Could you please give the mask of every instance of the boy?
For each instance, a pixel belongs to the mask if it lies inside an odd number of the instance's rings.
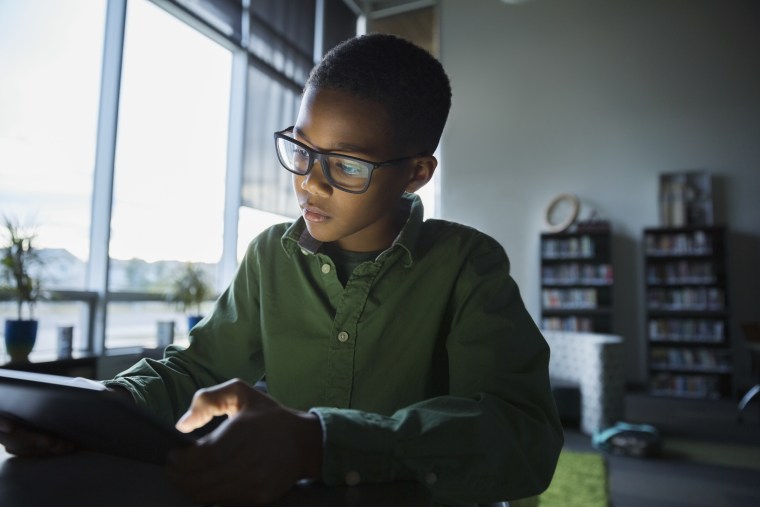
[[[195,447],[173,453],[168,464],[173,477],[200,501],[234,504],[268,502],[284,494],[298,479],[313,478],[332,484],[416,480],[428,485],[437,504],[471,505],[539,494],[549,483],[564,439],[548,385],[548,347],[523,306],[503,249],[494,239],[466,226],[435,220],[422,221],[422,203],[413,193],[430,180],[438,163],[433,156],[449,111],[451,94],[448,79],[439,62],[421,49],[398,37],[376,34],[353,38],[331,50],[309,76],[295,125],[274,135],[279,162],[290,172],[303,216],[294,223],[274,226],[253,240],[231,286],[221,295],[211,315],[193,329],[191,345],[185,350],[170,345],[162,361],[143,360],[105,385],[129,392],[136,402],[186,432],[202,426],[218,414],[231,416]],[[266,374],[267,395],[250,387]]]

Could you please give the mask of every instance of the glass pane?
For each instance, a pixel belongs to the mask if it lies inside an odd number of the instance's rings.
[[[177,0],[175,1],[207,23],[227,36],[232,38],[236,43],[240,43],[242,36],[242,6],[240,0]]]
[[[142,1],[128,4],[114,183],[114,203],[112,221],[110,291],[160,292],[170,282],[170,278],[183,261],[218,264],[222,250],[224,193],[230,81],[232,57],[230,52],[151,3]],[[121,320],[110,315],[105,346],[142,345],[152,341],[151,332],[119,330]],[[155,329],[154,317],[136,310],[123,324]],[[135,306],[118,304],[112,308],[125,312]]]
[[[188,318],[173,305],[160,301],[148,301],[146,302],[113,302],[108,305],[108,321],[106,333],[109,348],[131,347],[136,346],[153,348],[159,345],[159,323],[168,322],[173,323],[174,336],[173,343],[188,346]],[[209,314],[214,303],[210,302],[202,305],[201,309],[204,314]]]
[[[258,0],[251,3],[251,30],[248,48],[256,56],[297,83],[305,83],[313,63],[314,28],[316,7],[314,0]]]
[[[292,187],[292,176],[278,162],[273,139],[273,133],[294,124],[297,117],[300,101],[300,94],[284,85],[261,70],[254,67],[249,67],[248,104],[242,190],[241,200],[244,205],[260,210],[287,216],[295,217],[299,216],[299,206]]]
[[[259,234],[269,227],[273,225],[285,222],[293,222],[292,218],[247,207],[242,207],[239,209],[238,228],[238,241],[237,254],[238,262],[242,261],[244,255],[250,242]]]
[[[105,1],[75,0],[64,2],[57,0],[2,0],[0,4],[0,159],[0,216],[11,216],[36,229],[38,247],[44,248],[48,267],[43,272],[43,281],[48,289],[84,289],[85,264],[89,255],[89,222],[96,135],[104,25]]]
[[[86,330],[88,310],[86,303],[78,302],[59,301],[57,302],[43,302],[36,305],[34,313],[35,317],[38,321],[38,326],[37,338],[33,349],[29,357],[31,361],[43,361],[56,359],[58,355],[58,327],[63,326],[73,326],[73,337],[72,346],[74,356],[86,349]],[[14,302],[2,302],[0,306],[0,322],[16,318],[16,307]],[[6,353],[4,340],[0,340],[0,366],[10,360]]]

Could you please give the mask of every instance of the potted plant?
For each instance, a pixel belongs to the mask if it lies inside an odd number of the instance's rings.
[[[35,267],[40,267],[42,262],[34,245],[35,233],[26,229],[16,220],[5,217],[5,240],[0,253],[0,265],[2,266],[3,292],[10,293],[17,304],[17,319],[6,319],[5,324],[5,343],[12,362],[19,362],[28,361],[28,356],[34,346],[36,339],[38,323],[34,318],[34,305],[42,296],[40,282],[32,273]],[[24,308],[28,317],[24,318]]]
[[[173,280],[168,297],[170,301],[177,304],[183,313],[187,315],[188,331],[194,327],[203,317],[201,313],[201,303],[208,300],[212,294],[212,289],[206,278],[206,275],[200,266],[191,262],[187,262],[183,266],[179,273]]]

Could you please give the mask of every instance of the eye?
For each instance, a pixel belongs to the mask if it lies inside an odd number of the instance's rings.
[[[296,146],[292,150],[292,164],[294,169],[299,172],[305,174],[308,170],[309,163],[310,157],[309,153],[306,149]]]
[[[335,167],[345,176],[356,178],[366,178],[368,173],[368,169],[365,165],[345,159],[340,159],[336,161]]]
[[[305,149],[295,146],[297,147],[293,150],[294,156],[294,157],[307,158],[308,160],[309,154]]]

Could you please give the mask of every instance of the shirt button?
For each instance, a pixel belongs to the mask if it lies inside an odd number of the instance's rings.
[[[309,253],[306,249],[302,248],[301,249],[301,253],[305,255],[308,255]]]
[[[349,334],[347,332],[343,331],[341,331],[338,335],[338,339],[341,343],[345,343],[349,338]]]
[[[351,471],[346,474],[345,478],[346,484],[350,486],[354,486],[358,484],[359,483],[361,479],[360,474],[356,471]]]
[[[425,475],[425,483],[428,485],[434,485],[437,480],[437,476],[435,473],[431,472]]]
[[[323,264],[321,268],[321,270],[324,274],[328,274],[330,272],[331,268],[332,267],[328,264]]]

